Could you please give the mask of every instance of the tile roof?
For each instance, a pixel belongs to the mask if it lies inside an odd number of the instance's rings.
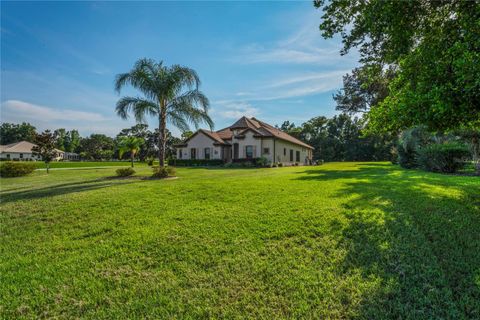
[[[32,148],[37,145],[27,141],[21,141],[19,142],[18,142],[6,145],[0,145],[0,152],[5,153],[30,153],[32,152]],[[64,153],[64,151],[58,149],[54,149],[59,153]]]
[[[242,136],[247,130],[252,130],[257,136],[268,137],[273,137],[296,144],[303,146],[303,147],[313,149],[313,147],[293,137],[277,128],[270,125],[255,118],[248,118],[244,116],[236,121],[232,126],[222,129],[218,131],[210,131],[201,129],[189,138],[182,143],[185,143],[193,137],[193,136],[199,132],[201,132],[208,136],[213,140],[221,144],[230,144],[227,140],[231,140],[233,136],[233,129],[243,129],[237,135]]]

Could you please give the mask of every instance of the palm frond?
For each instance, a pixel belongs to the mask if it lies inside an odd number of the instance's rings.
[[[128,119],[129,112],[132,112],[137,122],[145,122],[145,115],[149,115],[154,116],[158,115],[159,109],[158,105],[153,101],[152,101],[137,97],[123,97],[117,102],[116,107],[116,111],[119,116],[123,119]]]
[[[212,119],[211,119],[208,114],[209,103],[208,99],[204,94],[197,90],[192,90],[194,91],[189,91],[171,101],[171,102],[168,106],[168,110],[175,114],[186,122],[192,123],[197,129],[201,123],[206,123],[212,130],[214,126]]]

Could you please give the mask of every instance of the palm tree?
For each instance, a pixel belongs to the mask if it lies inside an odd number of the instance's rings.
[[[115,90],[119,93],[124,86],[129,85],[137,89],[142,93],[144,97],[123,97],[117,102],[116,111],[119,116],[124,119],[128,119],[128,113],[132,112],[137,122],[144,123],[146,115],[157,117],[159,123],[158,156],[161,168],[165,166],[166,130],[166,124],[170,123],[183,131],[189,130],[188,122],[194,124],[196,128],[203,122],[213,129],[213,122],[208,115],[209,102],[207,97],[199,90],[200,81],[196,72],[192,69],[183,66],[175,65],[169,67],[150,59],[140,59],[135,64],[132,70],[126,73],[118,74],[115,80]]]
[[[121,137],[119,144],[119,158],[123,158],[122,157],[125,152],[130,152],[131,162],[131,166],[133,169],[134,165],[134,158],[136,154],[144,143],[144,140],[140,138],[131,136]]]

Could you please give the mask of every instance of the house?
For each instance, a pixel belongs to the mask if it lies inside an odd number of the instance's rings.
[[[22,141],[6,145],[0,145],[0,159],[6,160],[25,161],[33,161],[42,160],[38,157],[33,155],[32,148],[36,145],[27,141]],[[57,152],[57,157],[53,160],[58,161],[63,160],[65,156],[65,152],[57,149],[55,149]]]
[[[264,122],[254,118],[248,118],[244,116],[237,121],[232,125],[218,131],[212,131],[201,129],[196,132],[181,144],[177,145],[177,159],[203,159],[207,160],[212,159],[222,160],[225,162],[232,162],[263,157],[267,158],[269,162],[281,163],[285,165],[302,164],[311,164],[313,147]]]

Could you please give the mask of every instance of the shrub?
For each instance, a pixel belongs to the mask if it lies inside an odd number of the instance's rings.
[[[175,167],[171,166],[168,166],[167,169],[168,176],[174,176],[176,175],[176,171]]]
[[[417,162],[420,167],[425,170],[434,172],[453,173],[464,167],[466,163],[465,161],[468,157],[470,153],[467,146],[463,144],[455,142],[448,142],[450,143],[438,144],[432,144],[419,149],[418,154]]]
[[[120,168],[116,170],[116,175],[120,177],[124,177],[131,176],[134,174],[135,174],[135,170],[133,168],[129,167],[127,168]]]
[[[33,172],[36,168],[36,167],[35,163],[17,162],[5,161],[0,167],[0,176],[3,177],[18,177],[27,175]]]
[[[400,136],[399,141],[397,148],[398,156],[398,162],[401,167],[409,169],[410,168],[414,168],[418,166],[417,162],[418,150],[432,142],[432,134],[427,131],[424,127],[421,126],[408,129],[402,132]]]
[[[147,162],[148,167],[149,166],[153,166],[154,160],[152,159],[148,159]]]
[[[261,157],[254,160],[255,161],[255,165],[259,167],[265,167],[269,166],[269,162],[267,158],[265,157]]]
[[[272,163],[271,166],[273,168],[278,166],[278,164],[276,163]]]
[[[174,169],[176,168],[171,166],[163,167],[158,166],[154,166],[152,167],[153,171],[153,175],[152,176],[156,178],[166,178],[170,176],[175,176],[176,170]]]
[[[281,162],[279,162],[278,165],[278,167],[283,167],[283,163]]]

